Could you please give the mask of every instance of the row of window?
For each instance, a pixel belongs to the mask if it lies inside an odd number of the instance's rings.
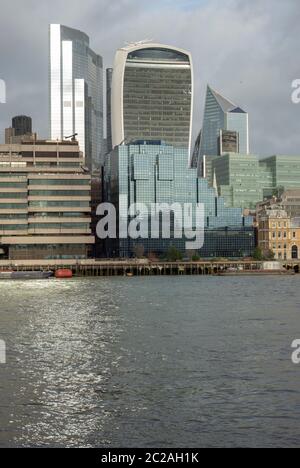
[[[281,238],[287,239],[291,237],[287,235],[289,234],[285,231],[283,232],[279,231],[277,232],[272,232],[272,238],[274,239],[278,238],[279,239],[283,239]],[[297,234],[294,230],[294,232],[292,232],[292,238],[295,239],[297,238]]]
[[[84,191],[76,190],[72,191],[68,190],[30,190],[29,192],[29,196],[87,196],[89,195],[89,191]],[[1,198],[1,193],[0,196]]]

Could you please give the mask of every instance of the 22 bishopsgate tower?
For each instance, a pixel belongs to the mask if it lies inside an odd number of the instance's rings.
[[[50,136],[52,140],[61,140],[76,133],[80,148],[85,158],[85,165],[91,170],[97,169],[100,165],[101,161],[103,138],[103,66],[102,57],[93,52],[89,46],[89,37],[81,31],[57,24],[51,24],[50,29],[50,78],[49,82],[50,102]]]

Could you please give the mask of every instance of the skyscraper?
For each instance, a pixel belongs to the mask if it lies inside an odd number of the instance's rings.
[[[112,82],[112,142],[113,148],[125,141],[140,140],[164,141],[168,144],[178,147],[191,149],[193,97],[193,71],[191,54],[183,50],[159,44],[149,43],[137,43],[119,49],[116,54],[114,64]]]
[[[12,128],[15,130],[14,135],[17,136],[22,136],[28,134],[32,134],[32,121],[31,117],[30,117],[22,115],[14,117],[13,116],[12,123]]]
[[[106,71],[106,127],[107,133],[106,131],[107,137],[107,152],[110,152],[112,149],[112,135],[111,114],[111,101],[112,81],[113,69],[109,67]]]
[[[207,90],[203,122],[200,141],[198,140],[199,153],[198,154],[198,161],[199,175],[207,178],[206,169],[206,157],[221,155],[228,152],[240,153],[245,154],[249,154],[249,142],[248,115],[244,110],[208,86]]]
[[[27,116],[21,115],[12,118],[12,126],[5,129],[5,144],[15,144],[20,143],[24,141],[35,141],[37,138],[37,134],[32,132],[32,118]]]
[[[85,157],[85,165],[91,170],[95,170],[100,166],[102,149],[103,133],[103,64],[101,56],[92,51],[89,45],[89,37],[81,31],[57,24],[51,24],[50,29],[50,68],[49,85],[50,107],[50,135],[52,140],[61,140],[76,133],[80,148]]]

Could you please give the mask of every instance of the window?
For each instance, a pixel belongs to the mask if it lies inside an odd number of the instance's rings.
[[[297,246],[293,246],[292,249],[292,259],[298,259],[298,248]]]

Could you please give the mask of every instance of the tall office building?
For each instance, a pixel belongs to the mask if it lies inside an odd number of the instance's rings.
[[[112,149],[112,135],[111,114],[111,103],[112,85],[112,81],[113,69],[109,67],[106,71],[106,130],[107,138],[106,136],[107,144],[107,152],[110,152]]]
[[[101,161],[103,134],[103,64],[101,56],[92,51],[89,45],[89,37],[81,31],[57,24],[51,24],[50,29],[50,69],[49,84],[50,106],[50,136],[52,140],[61,140],[76,133],[80,148],[85,158],[85,164],[91,171],[99,168]]]
[[[207,90],[203,122],[200,141],[198,141],[198,161],[199,175],[206,178],[207,177],[206,166],[206,160],[213,156],[221,155],[228,152],[245,154],[249,154],[249,141],[248,114],[238,106],[208,86]]]
[[[12,126],[5,129],[5,144],[12,144],[21,143],[24,141],[36,141],[37,137],[36,133],[32,133],[32,121],[31,117],[21,115],[19,116],[13,117],[12,122]]]
[[[114,62],[112,82],[112,146],[116,147],[125,141],[140,140],[164,141],[168,144],[178,147],[191,149],[193,97],[193,71],[191,54],[183,50],[159,44],[149,43],[137,43],[122,48],[117,51]]]
[[[14,135],[17,136],[23,136],[27,134],[32,134],[32,121],[31,117],[30,117],[22,115],[14,117],[13,116],[12,123],[12,127],[14,130]]]

